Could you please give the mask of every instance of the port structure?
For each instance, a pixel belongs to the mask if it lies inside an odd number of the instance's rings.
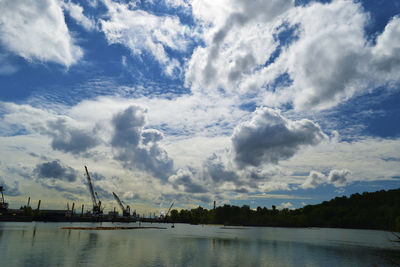
[[[89,172],[88,171],[87,166],[84,166],[85,168],[87,178],[88,182],[89,190],[91,195],[93,207],[93,215],[101,216],[103,214],[103,210],[101,206],[101,202],[97,194],[98,193],[94,191],[94,189]]]
[[[8,203],[5,202],[3,192],[4,189],[3,186],[0,186],[0,194],[1,192],[0,201],[0,210],[7,210],[8,208]]]
[[[112,193],[114,197],[121,209],[124,217],[130,217],[130,206],[128,205],[127,204],[126,209],[124,206],[122,202],[119,197],[118,197],[116,193],[112,192]]]

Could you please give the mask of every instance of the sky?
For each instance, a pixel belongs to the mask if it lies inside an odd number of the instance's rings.
[[[83,166],[88,166],[95,187],[107,211],[116,206],[111,192],[117,193],[122,201],[141,214],[162,213],[175,201],[175,208],[212,207],[214,199],[217,204],[260,206],[294,209],[349,194],[400,188],[400,2],[395,0],[267,0],[80,0],[0,0],[0,182],[5,188],[5,197],[11,208],[18,208],[26,203],[29,196],[34,204],[41,198],[43,208],[66,208],[67,203],[92,205]]]

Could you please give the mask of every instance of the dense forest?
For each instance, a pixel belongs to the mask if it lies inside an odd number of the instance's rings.
[[[178,223],[205,224],[244,225],[245,226],[271,226],[294,227],[327,227],[389,230],[400,232],[400,189],[395,190],[381,191],[370,193],[354,194],[349,197],[337,197],[329,201],[325,201],[320,204],[314,205],[308,205],[298,209],[292,210],[286,209],[278,210],[274,205],[271,209],[258,207],[254,210],[246,205],[241,207],[228,205],[220,206],[215,209],[209,210],[200,207],[189,210],[172,210],[167,219],[170,222]]]

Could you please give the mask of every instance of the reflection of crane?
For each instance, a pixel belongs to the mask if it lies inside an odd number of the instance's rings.
[[[0,186],[1,197],[0,200],[0,210],[7,210],[8,208],[8,203],[5,203],[4,199],[3,190],[3,186]]]
[[[117,195],[113,192],[112,192],[115,199],[119,205],[122,210],[123,214],[123,216],[129,217],[130,215],[130,207],[128,204],[125,209],[125,207],[124,207],[122,202]]]
[[[92,183],[87,167],[85,166],[86,175],[87,175],[88,184],[92,200],[93,206],[93,214],[98,215],[102,215],[103,211],[101,208],[101,202],[97,194],[94,190]]]

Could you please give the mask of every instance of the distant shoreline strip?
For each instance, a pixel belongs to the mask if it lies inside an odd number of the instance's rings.
[[[70,230],[126,230],[143,229],[168,229],[165,227],[61,227],[61,229]]]

